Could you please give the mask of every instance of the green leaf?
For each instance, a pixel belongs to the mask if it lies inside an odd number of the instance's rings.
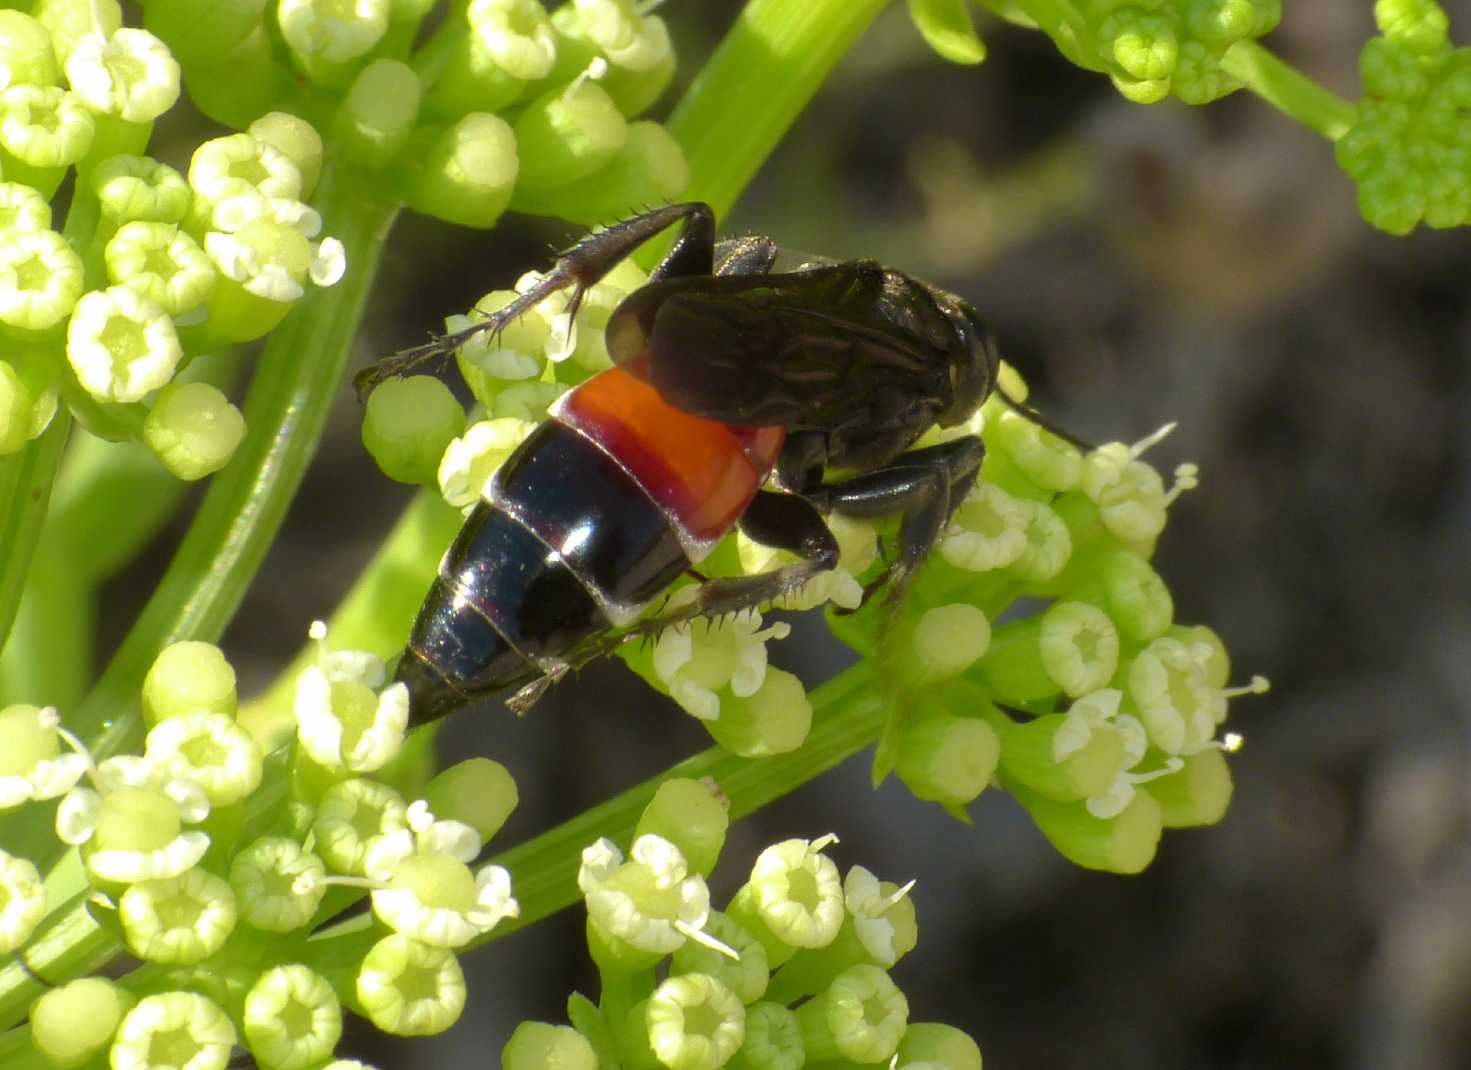
[[[909,13],[916,27],[930,47],[942,57],[957,64],[977,65],[985,58],[986,48],[976,32],[965,0],[908,0]]]
[[[568,1018],[572,1025],[589,1043],[597,1056],[600,1070],[612,1070],[619,1065],[618,1049],[607,1023],[597,1006],[580,993],[574,992],[569,996],[567,1006]]]

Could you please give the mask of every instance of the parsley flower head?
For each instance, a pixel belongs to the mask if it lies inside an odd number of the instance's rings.
[[[401,681],[386,686],[387,670],[381,659],[362,651],[329,651],[326,643],[327,625],[315,621],[309,632],[318,649],[316,663],[305,668],[297,679],[294,702],[298,741],[311,758],[325,767],[363,773],[380,769],[397,754],[403,743],[409,712],[408,688]]]

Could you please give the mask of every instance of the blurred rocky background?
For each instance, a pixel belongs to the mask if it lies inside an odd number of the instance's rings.
[[[841,865],[860,862],[888,880],[915,878],[921,944],[895,971],[917,1020],[946,1020],[973,1033],[990,1068],[1446,1068],[1471,1065],[1471,423],[1471,240],[1464,231],[1391,238],[1364,225],[1328,144],[1243,93],[1206,108],[1125,104],[1103,78],[1068,66],[1041,35],[983,22],[991,56],[981,68],[955,68],[930,55],[898,8],[877,23],[835,74],[724,225],[832,256],[873,256],[965,296],[983,311],[1050,418],[1088,440],[1137,440],[1170,420],[1181,426],[1150,458],[1163,470],[1198,461],[1204,484],[1174,508],[1155,563],[1174,591],[1178,620],[1210,623],[1229,643],[1237,680],[1268,674],[1272,693],[1235,702],[1229,727],[1244,734],[1232,810],[1219,828],[1166,835],[1157,863],[1137,879],[1087,873],[1061,860],[1004,794],[987,792],[967,829],[893,784],[871,793],[865,755],[733,829],[716,882],[718,902],[767,842],[837,831]],[[523,806],[497,840],[505,846],[596,803],[709,743],[693,723],[617,666],[602,665],[559,688],[523,722],[491,707],[458,717],[442,735],[446,748],[496,756],[518,776]],[[272,556],[223,644],[242,673],[241,694],[270,680],[357,573],[409,495],[380,475],[358,443],[360,411],[346,388],[333,428]],[[393,234],[370,327],[358,340],[362,364],[417,341],[488,289],[505,286],[575,235],[572,228],[508,217],[490,236],[405,216]],[[437,1042],[398,1043],[361,1029],[350,1045],[380,1066],[491,1067],[516,1021],[562,1019],[570,990],[595,991],[578,912],[571,911],[469,956],[471,1010]],[[1337,92],[1357,97],[1357,50],[1374,31],[1369,0],[1292,0],[1268,44]],[[688,78],[738,12],[735,0],[665,7]],[[813,620],[777,649],[776,660],[815,686],[847,657]],[[172,551],[166,537],[114,592],[106,625],[117,639]],[[1471,40],[1471,11],[1450,4],[1453,39]]]

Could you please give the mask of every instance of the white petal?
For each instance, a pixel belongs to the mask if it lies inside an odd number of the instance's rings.
[[[479,854],[482,842],[478,832],[468,824],[452,820],[437,820],[417,836],[417,848],[420,854],[446,854],[468,864]]]
[[[94,833],[97,815],[101,805],[101,797],[99,793],[87,787],[79,787],[71,790],[61,801],[56,816],[56,829],[58,837],[61,841],[71,845],[79,845],[88,841]]]

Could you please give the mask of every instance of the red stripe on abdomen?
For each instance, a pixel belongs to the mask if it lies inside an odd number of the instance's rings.
[[[651,385],[616,367],[596,375],[570,392],[561,402],[558,417],[587,436],[620,462],[659,505],[667,509],[696,540],[716,540],[736,523],[769,473],[785,439],[783,429],[736,427],[695,416],[668,405]]]

